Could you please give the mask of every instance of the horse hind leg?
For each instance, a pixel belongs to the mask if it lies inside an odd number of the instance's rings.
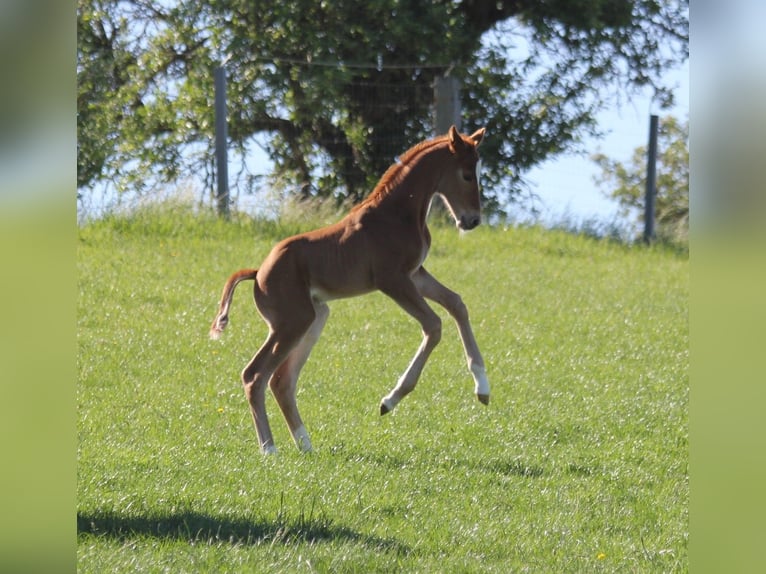
[[[273,355],[277,340],[275,332],[270,332],[268,338],[242,372],[241,376],[245,394],[249,404],[261,452],[265,454],[273,454],[277,452],[269,424],[265,406],[265,394],[266,382],[275,368],[271,363],[270,359]]]
[[[314,319],[313,315],[306,318],[305,322],[299,323],[292,321],[290,324],[272,328],[265,342],[250,362],[242,372],[242,380],[246,397],[249,403],[260,448],[264,454],[273,454],[277,452],[265,407],[265,390],[268,383],[282,363],[284,363],[291,352],[299,343]]]
[[[315,304],[315,319],[300,341],[274,373],[269,382],[269,386],[281,410],[297,448],[302,452],[309,452],[313,450],[311,442],[297,407],[296,398],[297,383],[300,372],[307,360],[313,347],[318,340],[329,316],[329,308],[325,303]]]

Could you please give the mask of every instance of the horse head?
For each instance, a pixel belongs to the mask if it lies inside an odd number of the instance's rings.
[[[454,125],[450,128],[447,136],[449,140],[450,163],[445,169],[439,182],[437,191],[444,199],[450,212],[456,223],[457,227],[463,230],[469,230],[478,226],[481,220],[480,184],[479,180],[481,163],[477,150],[485,134],[486,128],[481,128],[469,136],[460,135]]]

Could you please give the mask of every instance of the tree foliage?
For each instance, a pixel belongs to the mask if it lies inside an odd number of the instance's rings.
[[[671,116],[660,119],[658,130],[655,210],[656,214],[656,232],[659,239],[675,243],[688,243],[689,215],[689,150],[688,146],[689,130],[688,121],[682,122]],[[635,149],[631,158],[627,164],[607,157],[603,154],[597,154],[593,156],[594,161],[602,168],[602,173],[597,181],[604,187],[608,195],[618,201],[622,208],[623,215],[635,217],[643,223],[646,187],[647,147],[642,146]]]
[[[496,2],[492,0],[387,0],[353,1],[179,0],[170,3],[147,0],[78,0],[78,187],[85,188],[105,180],[133,190],[195,173],[213,189],[213,68],[226,62],[230,148],[244,166],[231,183],[245,187],[252,185],[244,161],[257,141],[264,145],[275,166],[274,180],[286,181],[299,194],[362,198],[398,153],[432,134],[431,108],[435,78],[448,73],[460,78],[464,129],[487,126],[491,136],[483,147],[486,198],[497,207],[517,193],[526,169],[576,144],[583,136],[597,132],[593,117],[614,94],[650,87],[666,102],[671,93],[659,83],[663,71],[688,57],[688,0],[569,0]]]

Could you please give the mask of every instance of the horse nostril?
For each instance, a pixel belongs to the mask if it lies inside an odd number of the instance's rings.
[[[480,221],[480,215],[470,215],[461,217],[461,224],[460,226],[462,229],[469,230],[473,229],[479,225]]]

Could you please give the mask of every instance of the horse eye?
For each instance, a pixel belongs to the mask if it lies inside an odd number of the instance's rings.
[[[470,172],[463,172],[462,175],[462,179],[463,177],[464,181],[469,182],[473,181],[473,174]]]

